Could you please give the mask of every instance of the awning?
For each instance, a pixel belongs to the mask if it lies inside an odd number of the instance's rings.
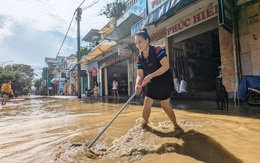
[[[63,78],[53,78],[51,81],[52,84],[56,83],[60,81],[65,81],[67,79]]]
[[[104,40],[104,41],[92,50],[92,51],[79,61],[79,63],[84,63],[93,59],[97,57],[103,53],[107,51],[111,48],[115,46],[117,43],[114,41]]]
[[[158,24],[164,21],[175,14],[176,12],[180,10],[197,1],[199,0],[169,0],[163,4],[151,13],[146,17],[133,26],[131,28],[131,36],[134,36],[136,32],[140,30],[143,27],[147,25],[151,25],[153,24],[156,26],[158,26]]]
[[[108,39],[115,40],[120,40],[126,37],[130,34],[131,26],[132,26],[142,19],[143,18],[134,14],[132,14],[128,17],[118,26],[109,34],[105,37]]]
[[[116,19],[113,19],[109,21],[98,33],[102,35],[106,34],[107,33],[112,30],[115,25],[116,21]]]
[[[75,65],[71,65],[69,69],[69,71],[74,71],[75,67],[76,69],[77,64],[73,64]]]
[[[60,72],[66,72],[68,70],[61,68],[54,68],[56,69],[52,70],[51,74],[54,74]]]

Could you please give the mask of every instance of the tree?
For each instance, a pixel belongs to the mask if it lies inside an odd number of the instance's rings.
[[[1,88],[3,83],[4,84],[7,80],[9,80],[13,81],[14,77],[12,74],[10,74],[2,69],[1,73],[2,72],[0,75],[0,84]]]
[[[36,92],[39,92],[41,85],[44,80],[45,79],[40,78],[42,79],[38,79],[34,80],[34,86],[33,84],[34,88],[35,86]]]
[[[87,55],[88,53],[88,49],[85,47],[81,47],[80,50],[81,57]]]
[[[12,88],[15,94],[19,92],[22,94],[26,94],[30,91],[32,84],[33,79],[35,74],[34,75],[34,71],[29,65],[19,64],[14,64],[12,65],[8,65],[3,68],[3,72],[0,76],[1,83],[3,83],[3,80],[11,80],[12,82]]]
[[[110,19],[114,18],[118,19],[123,13],[123,12],[126,8],[125,3],[118,2],[118,0],[114,1],[116,2],[109,3],[105,6],[103,7],[104,9],[102,11],[101,15],[106,15],[106,17]]]
[[[87,48],[88,47],[80,47],[80,58],[83,56],[85,56],[92,50]],[[78,52],[76,52],[76,57],[78,54]]]

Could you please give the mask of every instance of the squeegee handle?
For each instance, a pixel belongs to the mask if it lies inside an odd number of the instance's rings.
[[[110,121],[104,128],[96,137],[88,146],[88,148],[91,148],[93,145],[104,132],[111,124],[116,118],[123,110],[129,102],[133,99],[136,94],[136,91],[128,100],[117,113]]]
[[[88,146],[88,148],[91,148],[93,145],[105,131],[111,124],[116,118],[123,110],[126,106],[135,96],[137,92],[137,91],[132,94],[132,95],[127,101],[121,108],[117,113],[109,122],[103,129],[96,137]],[[141,85],[141,87],[143,87],[147,84],[143,82]]]

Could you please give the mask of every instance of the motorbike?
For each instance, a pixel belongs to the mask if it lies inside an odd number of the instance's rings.
[[[243,76],[238,89],[238,95],[239,97],[242,102],[246,102],[251,105],[259,105],[260,107],[260,76],[256,76],[246,75],[247,76]]]

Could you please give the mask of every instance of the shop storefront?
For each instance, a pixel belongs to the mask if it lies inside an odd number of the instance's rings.
[[[132,52],[130,51],[124,51],[124,54],[119,52],[121,51],[122,53],[122,49],[118,48],[116,53],[115,53],[108,57],[100,61],[99,62],[102,74],[101,73],[102,94],[105,95],[112,95],[112,83],[115,79],[118,83],[118,91],[120,95],[128,95],[132,92],[133,88],[133,67]]]
[[[182,79],[187,83],[186,90],[188,92],[212,92],[215,90],[216,80],[220,75],[221,62],[220,51],[219,34],[218,30],[219,26],[218,19],[218,8],[217,1],[205,1],[191,5],[174,16],[161,23],[157,27],[151,26],[147,27],[150,34],[152,45],[158,45],[166,48],[170,63],[170,66],[175,79],[178,79],[179,85]],[[174,90],[178,93],[180,90],[180,86]]]
[[[98,72],[99,66],[97,62],[96,62],[92,64],[89,64],[88,67],[87,72],[88,72],[86,76],[88,77],[87,83],[84,83],[85,86],[85,84],[87,85],[85,89],[85,91],[87,87],[87,89],[91,89],[91,91],[94,87],[94,86],[96,82],[99,86],[100,81],[98,80],[98,76],[99,70]]]
[[[191,92],[214,91],[216,87],[216,80],[219,75],[219,67],[221,66],[220,55],[219,35],[218,30],[218,22],[217,17],[218,13],[217,9],[217,3],[213,2],[204,6],[190,14],[184,17],[180,20],[178,20],[171,24],[166,27],[166,34],[168,38],[168,44],[170,56],[170,62],[173,72],[175,76],[179,81],[183,80],[187,82],[186,91]]]

